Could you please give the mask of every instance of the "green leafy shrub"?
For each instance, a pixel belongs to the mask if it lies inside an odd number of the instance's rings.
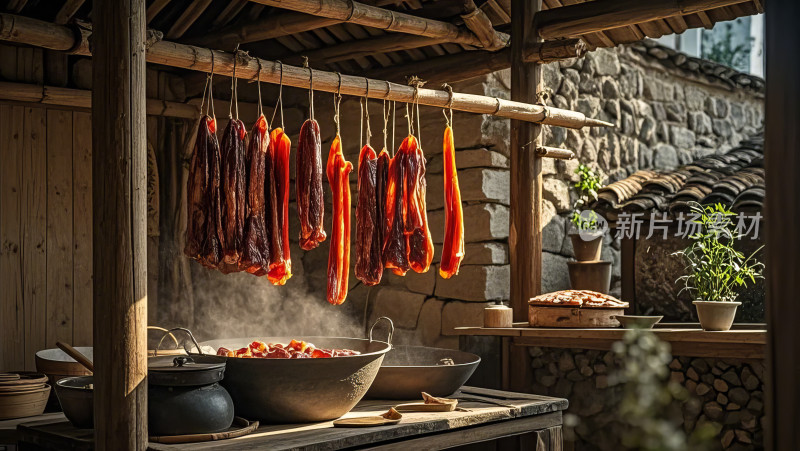
[[[579,180],[573,186],[577,194],[577,198],[573,206],[573,211],[570,217],[570,220],[577,230],[596,230],[598,227],[596,212],[591,211],[589,215],[580,215],[583,208],[593,201],[597,199],[597,192],[602,186],[600,177],[590,168],[584,164],[580,164],[574,172],[579,175]]]
[[[678,278],[676,282],[681,281],[686,285],[681,291],[689,291],[696,300],[733,302],[737,296],[736,289],[747,287],[748,280],[753,283],[758,278],[762,278],[763,263],[757,261],[754,256],[763,246],[747,257],[732,246],[741,236],[732,222],[735,214],[722,205],[704,206],[693,202],[690,207],[693,218],[687,227],[694,223],[697,231],[689,236],[693,242],[686,248],[671,255],[682,257],[686,264],[685,269],[686,274]]]

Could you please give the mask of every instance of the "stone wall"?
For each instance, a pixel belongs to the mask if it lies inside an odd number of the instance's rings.
[[[705,422],[715,422],[720,430],[715,439],[713,449],[737,450],[763,449],[764,394],[763,389],[765,367],[763,361],[747,361],[731,359],[676,357],[670,364],[671,378],[685,387],[690,396],[689,400],[674,403],[665,415],[683,426],[687,433],[693,431],[696,425]],[[530,351],[535,382],[531,388],[533,393],[570,399],[570,405],[566,413],[565,424],[572,424],[572,438],[575,450],[622,450],[618,439],[623,436],[627,426],[617,421],[616,409],[620,399],[620,387],[610,386],[608,377],[620,365],[613,353],[608,351],[532,347]]]
[[[354,253],[351,257],[350,292],[343,307],[328,306],[325,299],[328,240],[317,249],[304,253],[296,244],[296,231],[291,235],[295,276],[282,288],[272,288],[267,281],[241,275],[223,277],[200,270],[196,296],[212,298],[196,307],[197,328],[215,336],[228,331],[211,312],[226,306],[236,312],[254,305],[264,306],[251,315],[231,315],[240,318],[233,327],[254,332],[269,328],[318,331],[358,334],[380,316],[389,316],[397,322],[397,342],[452,347],[459,345],[453,327],[481,324],[484,306],[495,301],[508,301],[511,281],[507,245],[509,221],[509,120],[465,113],[454,113],[454,131],[461,192],[464,203],[466,255],[459,275],[445,281],[437,274],[444,228],[442,161],[442,136],[445,123],[440,109],[421,107],[419,136],[427,158],[429,226],[435,243],[435,262],[429,273],[399,277],[386,273],[380,286],[366,287],[353,276]],[[550,105],[575,110],[617,124],[617,128],[575,130],[544,126],[545,145],[575,149],[579,159],[570,162],[543,159],[544,183],[543,204],[543,291],[569,288],[567,261],[572,254],[567,217],[574,198],[569,189],[578,163],[585,163],[596,169],[608,183],[642,168],[666,169],[705,154],[728,149],[761,124],[761,95],[751,91],[733,90],[724,82],[703,80],[677,70],[669,70],[651,58],[625,46],[612,50],[598,49],[583,58],[545,65],[544,72]],[[356,165],[359,149],[359,100],[345,96],[341,112],[341,134],[347,159]],[[454,88],[461,92],[509,98],[510,86],[509,71],[503,71],[457,84]],[[306,115],[307,91],[287,89],[284,94],[286,105],[286,126],[296,146],[298,129]],[[318,92],[315,96],[315,109],[322,131],[324,156],[335,134],[332,94]],[[606,237],[602,258],[614,262],[612,293],[620,295],[620,244]],[[382,147],[381,101],[371,101],[372,146]],[[403,106],[397,108],[395,148],[408,131]],[[294,202],[290,207],[291,231],[298,230]],[[351,177],[354,209],[356,205],[356,176]],[[325,195],[330,213],[330,193],[325,179]],[[326,215],[326,230],[330,230],[330,214]],[[271,318],[286,318],[277,325]]]

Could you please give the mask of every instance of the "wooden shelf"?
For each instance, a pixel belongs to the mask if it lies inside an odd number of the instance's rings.
[[[718,332],[704,331],[698,328],[663,327],[651,329],[660,339],[671,344],[673,355],[699,357],[717,357],[751,359],[763,359],[765,355],[766,339],[766,330],[749,328]],[[523,323],[515,323],[515,327],[505,328],[463,327],[455,328],[456,335],[467,335],[494,336],[510,338],[513,345],[564,348],[577,348],[601,350],[610,350],[613,343],[622,339],[627,330],[619,328],[593,329],[543,328],[532,328]]]

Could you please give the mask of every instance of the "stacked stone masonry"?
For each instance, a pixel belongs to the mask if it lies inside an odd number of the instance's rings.
[[[685,432],[690,433],[700,423],[713,422],[721,429],[714,440],[712,449],[737,450],[764,449],[764,362],[726,359],[677,357],[669,364],[671,379],[686,388],[691,398],[682,402],[676,401],[665,413],[666,417],[682,425]],[[612,352],[593,350],[545,348],[533,347],[530,351],[535,382],[531,388],[533,393],[570,399],[570,405],[565,414],[573,417],[565,422],[574,426],[571,432],[575,451],[623,449],[618,441],[627,426],[618,421],[616,411],[620,398],[620,387],[611,385],[609,377],[620,365]]]

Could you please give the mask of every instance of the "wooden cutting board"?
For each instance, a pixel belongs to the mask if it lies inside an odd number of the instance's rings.
[[[562,307],[543,306],[529,305],[529,322],[531,327],[577,328],[614,328],[620,325],[614,316],[624,315],[624,308],[584,308]]]

